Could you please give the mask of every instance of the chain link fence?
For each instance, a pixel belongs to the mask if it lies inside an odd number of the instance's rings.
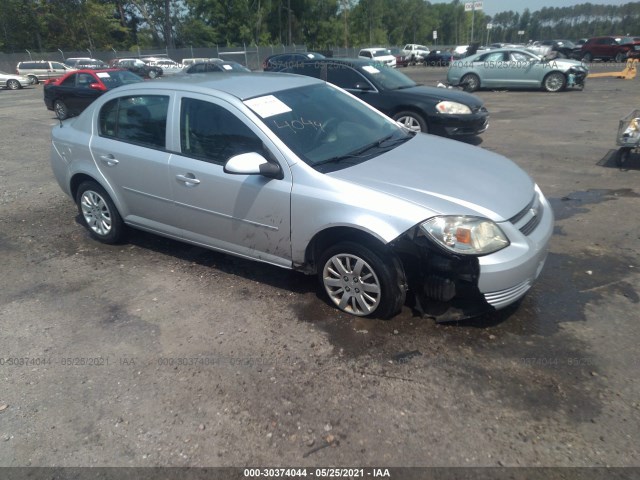
[[[98,59],[107,62],[115,58],[137,58],[149,56],[160,56],[167,57],[179,63],[186,58],[219,58],[238,62],[253,70],[261,70],[263,62],[268,56],[280,53],[303,52],[308,51],[306,45],[287,45],[251,46],[243,45],[235,47],[222,47],[198,48],[192,47],[177,49],[136,49],[132,51],[118,51],[114,49],[105,51],[92,50],[76,51],[68,51],[58,50],[54,52],[36,52],[25,50],[24,53],[0,54],[0,70],[11,73],[15,72],[17,64],[22,61],[34,60],[45,60],[63,62],[68,58],[88,57]],[[327,56],[347,58],[357,57],[359,47],[346,48],[342,47],[335,47],[328,50],[316,50]]]

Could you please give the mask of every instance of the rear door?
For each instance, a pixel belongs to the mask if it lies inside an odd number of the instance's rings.
[[[121,214],[125,221],[152,231],[156,231],[179,237],[180,233],[179,229],[172,226],[175,221],[175,210],[171,198],[171,189],[169,181],[169,153],[166,147],[166,133],[170,94],[156,93],[152,94],[142,93],[136,94],[129,93],[105,103],[99,111],[97,120],[97,131],[92,137],[90,148],[96,165],[113,190],[121,205]]]
[[[75,77],[75,84],[72,89],[68,94],[66,102],[70,110],[74,113],[80,113],[102,93],[101,91],[91,88],[91,85],[97,82],[96,78],[92,75],[86,72],[82,72],[71,76]]]

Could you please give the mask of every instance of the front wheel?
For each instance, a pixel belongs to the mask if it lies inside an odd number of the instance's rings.
[[[154,70],[150,70],[148,73],[149,78],[152,79],[156,78],[157,76],[157,72]]]
[[[428,127],[426,122],[422,116],[414,112],[408,111],[401,111],[393,116],[393,120],[401,124],[406,128],[412,131],[426,133],[428,133]]]
[[[324,290],[333,304],[342,311],[357,316],[374,316],[385,319],[394,315],[401,309],[406,297],[406,281],[404,272],[398,259],[390,253],[385,253],[382,249],[363,245],[350,241],[343,241],[332,246],[320,255],[318,277]]]
[[[16,80],[15,79],[11,79],[7,81],[6,85],[8,89],[12,90],[16,90],[21,88],[21,87],[20,83]]]
[[[79,187],[76,196],[76,201],[79,212],[82,218],[82,222],[89,232],[92,237],[101,242],[109,244],[114,244],[119,242],[123,237],[125,227],[121,217],[114,204],[105,190],[94,181],[85,181]]]
[[[543,81],[543,85],[544,89],[548,92],[558,92],[564,89],[566,85],[566,78],[563,73],[557,72],[552,72],[545,77]]]
[[[625,56],[622,52],[618,52],[615,57],[615,62],[620,63],[624,62]]]
[[[480,87],[480,80],[478,76],[474,74],[465,74],[461,79],[460,84],[463,85],[464,90],[468,92],[472,92],[477,91]]]
[[[593,60],[593,56],[589,53],[585,53],[582,58],[582,60],[584,63],[588,63],[592,61]]]

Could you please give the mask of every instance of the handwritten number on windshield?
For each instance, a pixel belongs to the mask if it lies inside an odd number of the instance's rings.
[[[290,121],[278,122],[277,120],[273,120],[274,125],[279,129],[286,128],[290,129],[294,134],[308,127],[324,133],[323,123],[319,121],[306,120],[302,117]]]

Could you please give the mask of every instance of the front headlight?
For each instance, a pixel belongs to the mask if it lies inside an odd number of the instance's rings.
[[[420,225],[421,229],[439,244],[454,253],[470,255],[484,255],[498,251],[508,246],[509,241],[497,224],[490,220],[478,217],[462,216],[437,216],[426,221]]]
[[[448,114],[471,114],[471,109],[466,105],[457,102],[447,101],[442,101],[437,104],[436,108],[439,113]]]

